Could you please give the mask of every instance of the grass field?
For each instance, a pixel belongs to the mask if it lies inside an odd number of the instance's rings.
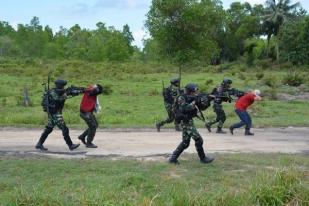
[[[66,78],[69,85],[86,86],[92,83],[99,83],[109,86],[114,92],[107,96],[100,96],[100,101],[102,105],[102,111],[98,116],[99,123],[101,128],[112,127],[153,127],[155,121],[165,118],[166,114],[161,94],[162,88],[162,79],[167,87],[170,78],[178,76],[177,69],[171,66],[165,67],[160,65],[124,63],[125,64],[101,63],[91,63],[70,61],[55,63],[56,67],[52,78]],[[288,75],[288,71],[253,69],[235,65],[229,69],[221,70],[216,67],[207,67],[191,68],[184,71],[182,75],[182,85],[191,82],[198,83],[201,90],[209,92],[226,77],[233,78],[233,86],[242,90],[250,88],[259,88],[267,96],[264,101],[255,104],[252,108],[253,123],[255,127],[288,126],[309,126],[309,101],[277,101],[268,97],[277,92],[298,93],[298,88],[283,86],[281,80]],[[35,127],[45,125],[47,115],[43,113],[40,105],[43,88],[42,84],[47,78],[48,68],[53,66],[53,62],[27,64],[23,62],[13,61],[0,64],[0,111],[1,115],[0,126],[7,126]],[[80,96],[67,100],[64,112],[65,119],[69,127],[82,127],[84,123],[79,116],[79,104],[82,96]],[[238,120],[233,110],[233,104],[226,103],[224,105],[228,118],[226,126]],[[27,107],[22,106],[22,90],[26,87],[29,91],[31,106]],[[204,113],[209,119],[216,118],[211,107]],[[302,74],[306,77],[308,73],[304,70]],[[305,83],[304,91],[309,90]],[[196,124],[201,127],[203,123]]]
[[[207,166],[200,163],[195,155],[185,155],[181,157],[181,164],[177,166],[162,162],[148,162],[133,160],[123,160],[115,161],[107,159],[73,159],[69,160],[61,159],[0,157],[0,205],[25,205],[29,206],[50,205],[73,205],[176,205],[290,205],[309,205],[309,156],[301,155],[267,154],[221,154],[216,156],[215,162]]]

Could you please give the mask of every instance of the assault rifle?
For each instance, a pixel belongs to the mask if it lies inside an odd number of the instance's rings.
[[[50,81],[52,70],[50,70],[48,74],[48,79],[46,84],[46,82],[41,85],[44,85],[44,93],[43,95],[41,104],[43,108],[43,111],[47,112],[48,115],[50,115],[50,106],[51,108],[50,101]]]
[[[82,87],[79,87],[72,85],[71,86],[65,89],[65,92],[67,95],[76,96],[80,94],[85,92],[86,88]]]

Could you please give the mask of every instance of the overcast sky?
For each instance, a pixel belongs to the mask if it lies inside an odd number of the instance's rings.
[[[28,24],[34,15],[35,16],[39,17],[41,25],[49,25],[54,31],[58,30],[60,26],[64,26],[65,28],[69,28],[78,23],[82,28],[96,29],[96,23],[100,21],[106,24],[106,26],[113,26],[117,29],[122,29],[123,25],[127,24],[129,25],[135,39],[134,44],[142,48],[142,39],[146,34],[144,23],[146,18],[145,15],[148,11],[150,6],[151,0],[0,0],[0,21],[6,21],[16,28],[17,23]],[[309,0],[298,0],[307,11],[309,10]],[[224,7],[228,8],[231,3],[236,0],[222,0]],[[265,0],[247,0],[247,2],[254,4],[260,3],[264,4]],[[241,2],[245,2],[245,0],[240,0]],[[296,2],[296,0],[292,0],[292,2]]]

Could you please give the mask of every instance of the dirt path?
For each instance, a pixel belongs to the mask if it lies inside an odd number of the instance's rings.
[[[129,157],[140,158],[160,158],[164,159],[174,150],[181,140],[181,133],[170,130],[164,130],[159,133],[151,129],[130,129],[98,130],[95,140],[95,142],[100,148],[94,149],[85,148],[83,144],[76,150],[72,152],[68,150],[66,145],[59,130],[55,130],[49,137],[44,145],[49,148],[48,152],[41,152],[34,149],[35,144],[43,129],[4,128],[0,128],[0,155],[16,156],[39,155],[66,158],[80,158],[92,156],[96,156],[113,158],[125,158]],[[199,130],[204,139],[204,147],[207,153],[236,153],[234,152],[249,153],[253,152],[262,153],[270,153],[274,152],[289,153],[304,153],[309,155],[309,128],[270,128],[266,129],[254,129],[255,136],[243,136],[243,129],[236,131],[234,135],[209,133],[204,128]],[[77,136],[83,131],[79,130],[69,130],[74,143],[79,142]],[[195,152],[194,143],[192,141],[190,146],[185,152],[190,153]]]

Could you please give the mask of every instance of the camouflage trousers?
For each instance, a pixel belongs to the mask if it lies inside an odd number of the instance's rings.
[[[88,127],[79,137],[83,139],[85,139],[87,136],[87,141],[85,141],[89,144],[92,143],[93,140],[96,133],[96,129],[98,128],[98,123],[96,119],[94,114],[91,112],[80,112],[80,117],[85,121],[88,126]]]
[[[42,145],[45,141],[50,133],[52,132],[54,127],[56,126],[61,130],[65,141],[68,146],[69,144],[69,146],[73,144],[71,139],[69,135],[69,130],[65,123],[65,122],[61,113],[56,113],[54,114],[49,114],[48,117],[48,122],[39,140],[38,144],[40,144]]]
[[[199,157],[202,161],[205,157],[205,155],[203,147],[203,140],[201,136],[197,130],[192,119],[190,120],[185,122],[183,121],[181,122],[182,130],[182,141],[175,150],[172,155],[171,159],[173,160],[177,160],[177,159],[182,152],[189,147],[191,138],[194,139],[195,143],[195,147]]]
[[[160,121],[158,124],[161,126],[166,125],[164,124],[172,123],[174,121],[175,126],[178,126],[179,124],[179,122],[175,121],[175,115],[173,109],[173,105],[168,103],[164,103],[165,105],[165,106],[168,116],[165,120]]]
[[[200,142],[204,143],[203,142],[203,140],[201,136],[197,130],[194,124],[193,120],[189,120],[189,121],[185,123],[182,121],[181,125],[182,127],[182,141],[189,145],[190,143],[191,138],[195,140],[195,142],[201,143]]]
[[[213,110],[216,114],[216,118],[215,120],[208,123],[207,124],[211,126],[212,125],[216,123],[218,123],[218,128],[222,128],[224,123],[226,120],[226,115],[223,109],[222,104],[218,104],[214,103],[213,108]]]

